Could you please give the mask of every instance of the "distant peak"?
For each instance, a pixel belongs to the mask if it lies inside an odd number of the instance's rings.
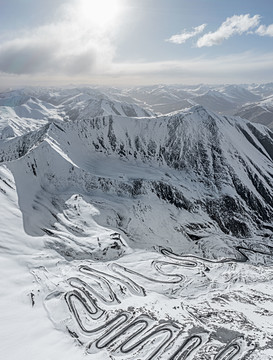
[[[202,105],[197,104],[199,105],[195,105],[189,110],[192,112],[201,113],[199,112],[204,112],[208,114],[208,110]]]

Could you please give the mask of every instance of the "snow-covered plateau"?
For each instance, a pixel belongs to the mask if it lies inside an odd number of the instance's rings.
[[[215,113],[203,105],[196,105],[194,98],[205,101],[207,96],[223,105],[237,101],[236,109],[245,103],[246,98],[256,102],[270,95],[270,85],[250,87],[192,88],[164,87],[120,90],[92,88],[29,88],[0,94],[0,298],[1,324],[0,329],[1,357],[10,360],[55,360],[60,359],[121,360],[273,360],[273,132],[265,126],[234,116]],[[161,89],[167,109],[176,96],[177,104],[184,98],[185,109],[163,115],[158,114],[158,107],[151,106],[152,95],[157,100]]]

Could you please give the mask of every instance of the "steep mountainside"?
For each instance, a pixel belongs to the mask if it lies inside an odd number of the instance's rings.
[[[66,190],[95,196],[99,201],[115,199],[120,199],[110,205],[106,212],[111,208],[111,215],[102,213],[101,224],[111,226],[122,231],[140,247],[153,248],[156,244],[164,245],[166,237],[172,236],[172,246],[177,252],[190,251],[190,240],[201,240],[191,245],[201,244],[209,240],[209,235],[215,233],[244,238],[250,238],[255,235],[266,233],[271,221],[273,204],[272,183],[273,134],[267,128],[255,126],[238,118],[221,117],[207,111],[203,107],[197,106],[190,111],[165,117],[136,119],[116,116],[107,116],[49,125],[38,131],[1,143],[0,157],[13,172],[19,193],[25,194],[24,184],[34,183],[28,195],[28,201],[22,203],[22,210],[26,220],[33,217],[32,204],[39,188],[54,194]],[[41,234],[41,228],[51,229],[52,224],[46,222],[42,224],[36,223],[34,233]],[[159,215],[166,224],[163,229],[159,228],[155,220]]]
[[[272,129],[273,127],[273,96],[271,96],[267,98],[258,102],[256,102],[245,105],[240,109],[239,110],[236,115],[240,116],[251,121],[255,123],[260,123]]]
[[[28,88],[0,94],[0,139],[3,139],[22,135],[26,133],[37,129],[49,122],[58,122],[89,118],[90,116],[117,115],[135,117],[151,116],[153,113],[142,108],[137,104],[116,100],[111,94],[107,94],[98,89],[85,87],[87,88],[72,88],[62,89],[54,88],[50,89],[40,88]]]
[[[193,101],[197,104],[204,106],[209,109],[216,112],[223,113],[227,113],[232,114],[237,106],[237,102],[234,102],[234,99],[231,98],[220,92],[216,90],[210,90],[204,94],[195,97]]]
[[[202,85],[194,86],[172,85],[158,85],[147,87],[140,87],[124,90],[123,93],[141,102],[143,106],[149,107],[158,113],[166,114],[170,112],[185,109],[198,104],[203,106],[212,111],[227,115],[232,115],[243,105],[259,101],[267,94],[267,96],[273,94],[272,86],[269,84],[259,85],[252,85],[248,86],[244,85]]]
[[[32,97],[8,94],[0,110],[9,109],[9,119],[23,128],[0,138],[0,268],[2,276],[0,286],[0,307],[4,313],[0,335],[4,343],[3,355],[8,359],[33,359],[104,360],[108,359],[183,360],[266,360],[272,357],[273,241],[273,132],[266,127],[235,117],[218,115],[199,105],[186,110],[163,116],[142,116],[147,112],[137,105],[121,102],[115,89],[108,98],[96,89],[31,89]],[[27,130],[26,118],[37,122]],[[27,118],[26,108],[37,119]],[[35,109],[44,116],[40,121]],[[17,113],[17,106],[24,108]]]

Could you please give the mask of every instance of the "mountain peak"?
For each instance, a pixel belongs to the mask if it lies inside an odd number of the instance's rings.
[[[13,289],[21,307],[17,314],[27,313],[27,322],[31,318],[37,329],[37,313],[45,327],[41,333],[46,338],[49,318],[61,337],[63,332],[72,336],[71,348],[77,341],[93,359],[104,358],[173,358],[195,356],[202,359],[208,355],[218,359],[236,356],[246,357],[256,349],[252,340],[261,339],[263,348],[271,346],[271,337],[264,324],[271,321],[270,309],[272,297],[266,294],[271,287],[273,194],[273,136],[271,130],[238,117],[219,115],[199,104],[167,115],[143,116],[145,109],[121,100],[122,96],[113,90],[107,97],[99,91],[82,89],[49,90],[42,89],[26,104],[1,107],[2,138],[0,142],[0,223],[2,236],[0,240],[2,263],[7,275],[9,289],[16,274]],[[4,286],[2,299],[8,310],[11,297]],[[172,94],[166,101],[176,98]],[[43,110],[46,118],[40,119]],[[13,307],[11,319],[15,319]],[[231,315],[234,320],[230,326]]]

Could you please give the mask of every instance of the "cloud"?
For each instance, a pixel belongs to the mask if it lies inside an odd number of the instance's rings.
[[[119,78],[123,83],[132,85],[134,83],[142,84],[163,83],[175,83],[194,84],[203,82],[206,83],[242,83],[251,81],[262,82],[268,81],[268,74],[273,72],[273,52],[265,53],[259,55],[253,52],[245,52],[240,54],[232,54],[228,56],[221,56],[211,59],[199,57],[177,61],[167,61],[113,64],[111,71],[111,75],[115,74],[115,78]]]
[[[26,75],[40,74],[55,75],[68,75],[72,76],[87,75],[102,72],[109,67],[113,60],[115,53],[115,47],[113,43],[112,29],[99,27],[98,24],[83,18],[83,14],[76,10],[80,3],[79,0],[71,0],[67,4],[67,8],[63,8],[63,15],[57,22],[34,28],[30,31],[20,32],[11,40],[2,41],[0,44],[0,72],[9,74]]]
[[[263,25],[262,25],[257,29],[255,33],[261,36],[268,36],[273,37],[273,24],[272,24],[267,27]]]
[[[258,82],[256,83],[268,82],[273,71],[273,52],[263,53],[259,54],[250,51],[239,54],[231,54],[228,56],[221,56],[210,58],[202,57],[198,57],[181,60],[173,61],[137,62],[113,62],[108,66],[106,70],[100,73],[96,72],[89,76],[80,73],[75,75],[72,81],[70,74],[57,77],[54,74],[52,77],[39,75],[32,76],[26,75],[16,75],[0,74],[0,84],[7,87],[33,85],[65,85],[72,82],[75,83],[86,84],[97,83],[109,86],[120,85],[128,86],[139,85],[148,85],[162,83],[167,83],[171,84],[178,83],[186,84],[209,83],[239,83]],[[82,58],[86,59],[85,54]]]
[[[206,34],[199,38],[196,45],[200,48],[205,46],[208,47],[221,44],[225,40],[237,34],[241,35],[258,26],[260,22],[260,15],[255,15],[252,17],[248,14],[244,15],[235,15],[226,19],[221,25],[215,32],[210,32]]]
[[[185,31],[180,34],[177,34],[172,36],[168,39],[166,41],[177,44],[181,44],[186,42],[189,39],[203,32],[206,26],[206,24],[203,24],[199,26],[193,28],[193,31],[189,32],[187,32]]]

